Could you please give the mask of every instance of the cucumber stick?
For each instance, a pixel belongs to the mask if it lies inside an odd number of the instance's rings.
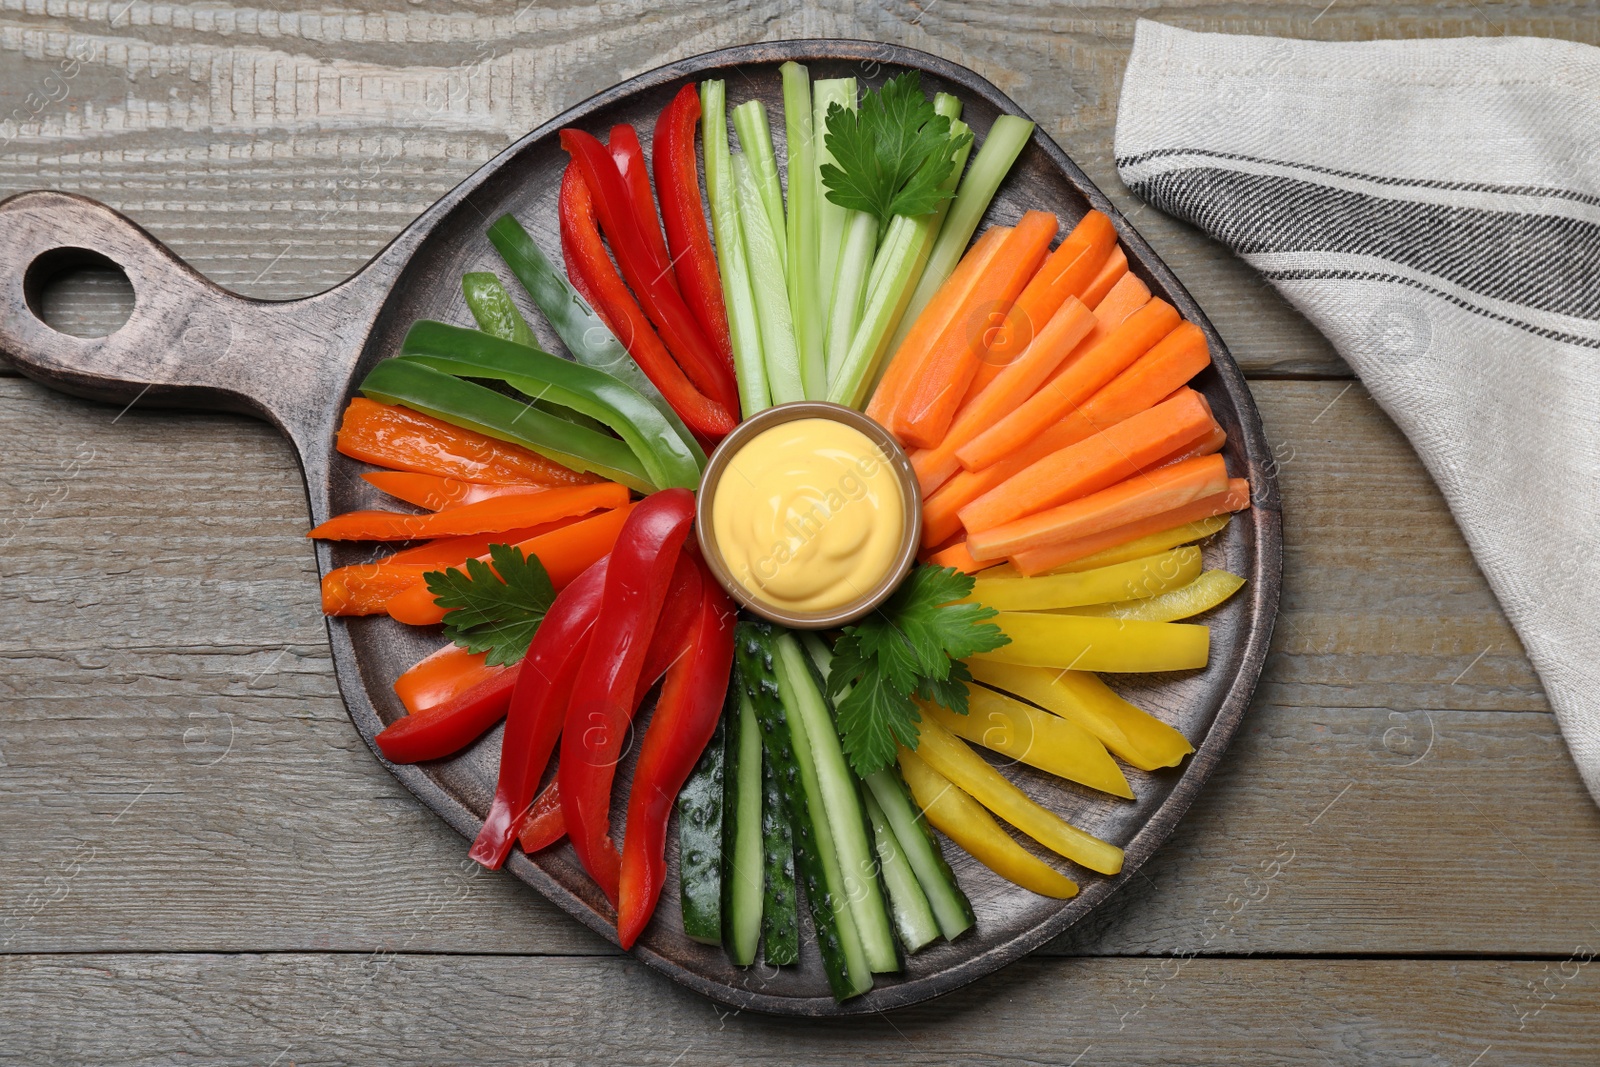
[[[774,628],[768,623],[743,622],[736,628],[735,653],[743,695],[754,706],[760,725],[767,759],[772,763],[777,787],[785,795],[790,816],[797,876],[803,884],[825,972],[834,996],[841,1001],[871,989],[872,977],[842,889],[842,883],[826,818],[822,816],[822,798],[805,733],[786,713],[775,676]]]
[[[775,671],[786,712],[805,734],[810,749],[846,896],[869,966],[874,973],[899,970],[899,963],[859,793],[844,756],[829,707],[812,664],[796,638],[785,631],[775,638]]]
[[[794,852],[790,817],[773,762],[764,758],[762,811],[764,879],[763,926],[763,959],[768,965],[779,966],[799,963],[799,936],[795,878]]]
[[[705,183],[714,233],[716,253],[729,324],[742,415],[745,419],[772,405],[764,369],[760,324],[756,309],[741,228],[730,155],[725,108],[726,90],[723,80],[708,80],[700,85]]]
[[[723,942],[732,962],[744,967],[754,962],[761,930],[763,885],[761,804],[762,800],[762,740],[748,693],[741,692],[736,714],[729,716],[725,748],[725,786],[723,812],[722,883]]]
[[[680,852],[679,868],[682,914],[685,933],[693,940],[710,944],[721,944],[721,869],[725,750],[725,723],[729,716],[737,713],[737,701],[731,698],[711,740],[677,799]],[[730,686],[730,699],[736,691]]]
[[[787,149],[788,198],[787,215],[787,284],[804,388],[808,400],[824,399],[828,387],[824,344],[826,309],[819,288],[818,264],[820,241],[820,224],[817,201],[820,194],[815,177],[816,134],[810,81],[807,68],[791,61],[781,65]]]
[[[943,935],[949,940],[973,926],[975,918],[969,901],[958,885],[932,833],[914,805],[908,790],[895,768],[880,769],[863,780],[867,793],[882,813],[925,895]],[[831,667],[832,652],[816,633],[807,632],[800,635],[803,646],[825,683]]]
[[[890,767],[875,772],[864,779],[868,791],[887,821],[931,908],[943,935],[948,939],[953,939],[974,925],[975,919],[970,902],[960,888],[926,822],[916,808],[905,785],[894,768]]]
[[[886,818],[869,791],[863,795],[865,810],[873,832],[875,847],[884,883],[888,894],[896,933],[907,954],[914,953],[938,938],[941,931],[927,899]]]
[[[781,231],[775,234],[763,204],[759,181],[745,152],[730,153],[740,225],[760,332],[763,362],[770,399],[775,404],[804,400],[805,394],[779,243]]]

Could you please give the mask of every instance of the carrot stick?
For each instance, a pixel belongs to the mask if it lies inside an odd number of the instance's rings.
[[[310,537],[331,540],[407,540],[429,537],[469,535],[529,526],[603,508],[617,508],[628,501],[628,489],[614,482],[588,486],[573,486],[550,489],[542,493],[490,499],[429,514],[412,514],[378,511],[354,511],[332,518],[308,532]]]
[[[933,345],[927,351],[916,373],[909,379],[901,402],[896,405],[889,427],[903,442],[922,447],[936,446],[944,436],[973,379],[992,333],[992,323],[1003,322],[1013,303],[1042,264],[1059,224],[1054,213],[1029,210],[999,247],[989,268],[981,274]]]
[[[1093,310],[1097,310],[1098,306],[1109,292],[1127,272],[1128,264],[1125,251],[1119,246],[1114,248],[1101,270],[1086,288],[1080,299]]]
[[[1092,534],[1127,525],[1226,490],[1229,483],[1223,457],[1214,454],[1161,470],[1138,474],[1111,487],[988,530],[969,534],[967,545],[975,559],[996,559],[1087,537]]]
[[[337,450],[349,457],[383,467],[498,484],[513,483],[551,485],[589,484],[601,480],[595,475],[573,471],[524,448],[404,408],[357,397],[348,404],[337,437]]]
[[[1213,420],[1207,433],[1187,446],[1175,450],[1148,469],[1157,469],[1173,466],[1191,459],[1214,454],[1220,451],[1226,443],[1227,435],[1220,425]]]
[[[943,439],[936,447],[918,451],[911,458],[924,494],[930,494],[961,467],[955,451],[993,424],[1029,397],[1055,372],[1093,327],[1095,317],[1075,297],[1069,297],[1023,352],[990,383],[989,387],[963,407]]]
[[[1108,330],[1114,329],[1123,322],[1133,313],[1150,301],[1151,295],[1147,285],[1135,275],[1125,272],[1094,309],[1096,317]]]
[[[1001,244],[1012,231],[1011,227],[991,227],[982,234],[920,314],[897,350],[873,393],[865,414],[888,427],[893,413],[928,349],[947,326],[958,307],[991,263]]]
[[[550,487],[538,485],[497,484],[466,481],[460,478],[402,471],[363,472],[362,478],[383,492],[412,505],[435,511],[498,497],[535,493]]]
[[[1210,364],[1209,350],[1202,330],[1188,322],[1181,324],[1080,407],[1023,448],[978,471],[959,471],[924,500],[924,543],[937,544],[955,534],[959,528],[958,510],[1044,456],[1073,444],[1184,391],[1183,384]]]
[[[1197,392],[1190,392],[1150,409],[1034,463],[962,509],[959,517],[969,536],[1108,488],[1209,437],[1215,424],[1210,411]]]
[[[1046,572],[1136,539],[1215,516],[1244,509],[1250,505],[1250,488],[1246,479],[1229,479],[1226,490],[1156,515],[1074,540],[1061,542],[1046,548],[1021,552],[1013,556],[1013,563],[1022,574],[1030,576]]]
[[[379,562],[340,567],[332,570],[321,580],[322,609],[326,615],[352,616],[383,614],[389,601],[397,594],[420,582],[431,567],[424,565],[398,565]]]
[[[981,562],[974,559],[968,550],[965,540],[963,540],[929,556],[927,562],[933,565],[943,567],[952,567],[963,573],[971,574],[996,565],[996,561]]]
[[[557,591],[566,586],[586,568],[611,551],[631,507],[625,505],[517,544],[525,555],[539,557]],[[424,583],[419,583],[390,599],[386,609],[393,619],[411,625],[432,625],[443,621],[445,612],[435,604],[433,597]],[[488,556],[478,556],[487,562]]]
[[[442,704],[470,688],[507,670],[505,666],[486,666],[487,653],[470,653],[460,646],[449,644],[423,659],[403,673],[393,686],[408,714],[417,714]]]
[[[1178,313],[1166,302],[1158,299],[1148,302],[1097,344],[1069,362],[1045,386],[1007,416],[956,451],[960,462],[969,470],[980,469],[1025,446],[1126,369],[1180,323]]]
[[[1102,269],[1116,244],[1115,230],[1108,218],[1098,210],[1090,210],[1047,258],[1016,300],[985,352],[962,404],[963,410],[1002,371],[1027,350],[1036,336],[1070,297],[1079,297]]]

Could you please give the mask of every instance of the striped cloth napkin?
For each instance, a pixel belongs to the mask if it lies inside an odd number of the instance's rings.
[[[1322,43],[1188,32],[1141,20],[1124,82],[1114,146],[1121,178],[1136,195],[1213,235],[1251,263],[1326,336],[1408,438],[1438,485],[1541,679],[1590,794],[1600,798],[1600,52],[1581,44],[1528,38]]]

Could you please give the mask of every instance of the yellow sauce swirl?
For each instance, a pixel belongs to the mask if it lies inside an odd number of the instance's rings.
[[[776,425],[755,435],[734,454],[717,483],[712,502],[712,523],[717,543],[731,573],[752,594],[780,609],[810,613],[829,611],[861,598],[877,586],[892,566],[904,532],[906,518],[899,483],[887,457],[873,441],[853,427],[825,418],[806,418]]]

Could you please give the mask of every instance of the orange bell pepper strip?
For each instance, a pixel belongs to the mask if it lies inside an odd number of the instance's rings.
[[[384,613],[388,602],[395,596],[423,580],[423,576],[432,568],[426,565],[391,564],[380,562],[339,567],[329,572],[321,581],[322,609],[326,615],[358,616]]]
[[[631,505],[613,509],[517,544],[526,556],[537,556],[545,568],[554,587],[561,590],[591,565],[610,551],[631,509]],[[386,607],[390,617],[410,625],[433,625],[443,621],[445,613],[435,602],[425,584],[419,583],[392,598]],[[477,557],[489,562],[487,554]]]
[[[521,528],[602,509],[616,508],[627,502],[629,489],[614,482],[595,485],[560,487],[540,493],[489,499],[429,514],[412,514],[378,511],[354,511],[333,518],[312,529],[307,536],[327,540],[407,540],[445,536],[459,536]]]
[[[602,480],[593,474],[577,472],[528,450],[405,408],[356,397],[347,407],[336,440],[337,451],[352,458],[386,468],[461,478],[477,482],[558,485],[590,484]]]
[[[363,472],[362,478],[381,491],[405,502],[432,512],[500,497],[533,494],[550,487],[541,485],[498,484],[473,482],[453,477],[402,471]]]
[[[394,690],[409,714],[417,714],[442,704],[481,682],[504,673],[508,668],[504,666],[487,666],[487,653],[470,653],[459,646],[450,643],[411,667],[394,683]]]

